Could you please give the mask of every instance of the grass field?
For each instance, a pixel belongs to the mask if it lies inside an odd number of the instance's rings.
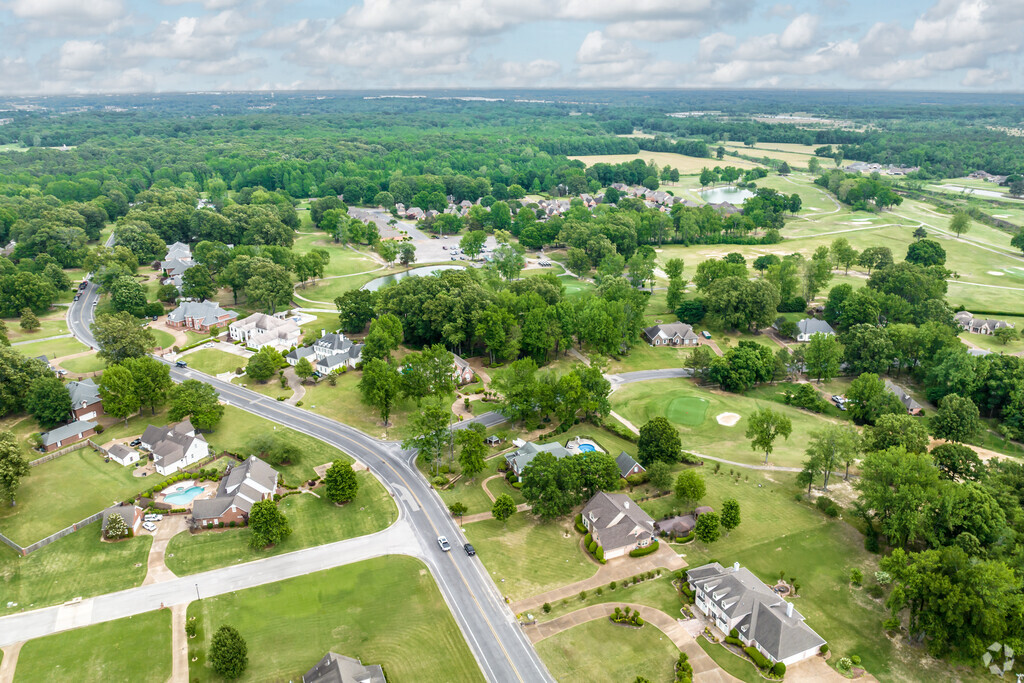
[[[18,555],[5,545],[0,546],[0,592],[4,596],[0,603],[0,614],[4,614],[61,603],[79,596],[84,598],[125,589],[141,584],[146,574],[146,560],[153,537],[145,535],[114,543],[101,542],[99,523],[95,523],[64,537],[24,557]],[[6,607],[8,600],[17,604],[10,608]]]
[[[35,340],[68,333],[68,329],[65,317],[67,310],[61,306],[55,312],[39,317],[40,327],[31,332],[24,331],[20,326],[20,318],[2,319],[7,328],[9,340],[13,343]]]
[[[607,373],[615,373],[654,369],[684,367],[691,350],[683,347],[653,347],[642,340],[632,347],[627,355],[612,359],[608,367]],[[665,322],[674,321],[676,316],[658,315]]]
[[[247,362],[246,358],[214,348],[209,350],[204,348],[189,353],[181,358],[191,367],[208,374],[215,375],[227,372],[233,372],[236,368],[245,366]]]
[[[581,161],[588,166],[598,163],[618,164],[631,162],[638,159],[648,162],[652,160],[661,168],[667,165],[678,170],[682,174],[692,174],[699,173],[704,167],[711,168],[730,165],[739,168],[753,168],[759,165],[742,159],[730,158],[723,160],[695,157],[672,153],[642,151],[637,154],[620,154],[571,156],[567,158]]]
[[[681,434],[683,449],[749,464],[762,464],[765,453],[752,451],[745,435],[749,415],[767,405],[789,417],[793,424],[793,432],[788,440],[778,439],[769,462],[776,465],[799,466],[805,457],[804,451],[809,433],[827,423],[823,418],[793,407],[698,387],[691,380],[674,379],[634,383],[623,387],[611,395],[612,408],[638,427],[657,415],[667,417],[673,402],[681,398],[692,400],[678,405],[694,407],[693,398],[707,401],[706,412],[703,421],[698,425],[689,426],[675,422]],[[725,426],[718,423],[715,417],[726,412],[737,413],[742,417],[733,427]]]
[[[526,513],[517,513],[505,523],[492,519],[465,525],[466,536],[475,547],[489,574],[503,595],[515,600],[527,597],[592,576],[597,571],[597,565],[586,557],[580,546],[580,538],[573,528],[571,519],[539,524],[534,517]]]
[[[282,388],[279,379],[275,378],[261,383],[250,379],[247,375],[243,374],[232,378],[231,382],[262,394],[276,400],[280,397],[286,399],[291,397],[294,393],[291,388],[286,385]]]
[[[324,302],[332,305],[335,298],[349,291],[357,289],[377,277],[402,270],[401,268],[393,268],[389,269],[382,269],[376,272],[358,275],[339,277],[332,279],[320,280],[314,285],[295,289],[296,294],[310,300]]]
[[[484,680],[462,635],[429,573],[421,562],[403,555],[379,558],[195,602],[188,607],[189,616],[197,616],[198,636],[190,642],[190,654],[199,658],[190,664],[190,681],[219,680],[206,665],[206,654],[213,631],[223,624],[233,625],[247,642],[250,663],[241,681],[296,681],[328,651],[359,658],[366,664],[382,664],[389,681],[439,682]]]
[[[709,403],[707,399],[695,396],[682,396],[671,399],[666,408],[666,416],[671,422],[691,427],[699,426],[704,422]]]
[[[330,255],[330,260],[324,271],[324,275],[328,277],[332,276],[347,275],[374,270],[382,265],[368,256],[359,253],[344,244],[334,243],[326,233],[318,233],[298,236],[293,245],[292,250],[297,255],[306,254],[314,248],[326,250]],[[361,245],[360,249],[370,249]]]
[[[66,360],[61,362],[61,367],[72,373],[78,373],[83,374],[99,372],[105,369],[106,363],[95,354],[91,354],[86,356]]]
[[[614,591],[607,585],[602,588],[602,594],[598,596],[596,589],[588,592],[587,598],[582,601],[576,596],[551,604],[551,612],[546,614],[541,610],[534,611],[533,616],[540,622],[548,621],[557,617],[588,606],[610,602],[624,602],[645,605],[658,609],[673,617],[682,617],[680,609],[683,602],[681,593],[672,585],[672,576],[664,571],[660,578],[626,586],[619,581]]]
[[[62,338],[36,342],[11,347],[15,350],[24,355],[31,357],[37,357],[45,354],[49,360],[90,350],[89,348],[73,337]]]
[[[736,142],[726,142],[720,143],[729,152],[737,152],[743,155],[756,158],[766,157],[780,161],[785,161],[792,167],[806,168],[815,148],[816,147],[791,143],[759,143],[752,148]],[[835,168],[833,159],[826,157],[817,157],[823,168]],[[727,155],[720,163],[725,165],[736,158]],[[711,148],[716,149],[719,144],[712,144]]]
[[[317,498],[311,495],[292,495],[281,500],[278,507],[288,519],[293,532],[284,542],[268,550],[254,551],[248,545],[251,534],[248,528],[209,532],[192,535],[186,531],[174,536],[168,544],[166,564],[178,576],[250,561],[314,546],[373,533],[384,529],[395,521],[397,514],[395,503],[380,483],[366,471],[357,473],[360,489],[355,499],[341,508],[323,498]]]
[[[171,676],[171,614],[169,610],[159,610],[30,640],[21,648],[13,681],[65,681],[76,683],[123,681],[162,683]]]
[[[649,624],[640,629],[624,628],[605,619],[599,619],[572,628],[540,641],[535,647],[554,678],[561,683],[571,682],[588,683],[595,681],[633,681],[639,676],[651,681],[668,681],[673,679],[674,665],[679,656],[679,650],[662,632]]]
[[[174,336],[164,330],[159,329],[151,326],[150,329],[156,340],[156,346],[159,348],[168,348],[174,345]]]
[[[753,664],[749,661],[731,653],[721,643],[711,643],[701,636],[695,640],[701,648],[728,674],[746,683],[760,683],[764,680],[756,670]]]

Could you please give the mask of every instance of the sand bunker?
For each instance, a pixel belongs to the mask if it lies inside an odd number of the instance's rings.
[[[995,276],[1004,276],[1005,274],[1004,272],[1000,271],[990,271],[992,270],[988,271],[987,270],[987,274]]]
[[[724,426],[735,426],[742,417],[738,414],[729,412],[725,412],[715,416],[718,423]]]

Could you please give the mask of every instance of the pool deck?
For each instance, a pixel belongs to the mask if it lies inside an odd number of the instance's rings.
[[[176,509],[181,508],[191,510],[193,503],[197,500],[207,499],[215,497],[218,489],[218,482],[201,482],[193,480],[186,480],[174,484],[158,494],[158,499],[156,502],[166,503],[173,506]],[[186,490],[196,485],[204,490],[195,496],[191,501],[182,504],[166,501],[167,496]]]
[[[601,453],[606,452],[597,443],[590,439],[576,437],[566,443],[566,449],[572,454],[577,454],[583,452],[597,452]],[[588,449],[580,449],[584,445],[589,445],[593,447],[592,451]]]

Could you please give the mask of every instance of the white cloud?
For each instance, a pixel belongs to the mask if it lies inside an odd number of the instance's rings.
[[[198,1],[204,9],[211,11],[215,11],[234,7],[241,4],[242,0],[160,0],[163,5],[173,5],[190,4]]]
[[[629,62],[642,58],[646,55],[637,49],[631,42],[607,39],[601,31],[592,31],[586,35],[576,54],[576,61],[581,64],[603,64]]]
[[[57,65],[61,70],[82,71],[93,71],[104,66],[107,59],[107,49],[104,44],[94,41],[68,40],[60,47]]]
[[[16,17],[22,19],[50,19],[65,22],[80,20],[91,22],[104,22],[109,21],[124,13],[124,9],[121,0],[13,0],[5,6]]]
[[[480,74],[482,81],[494,79],[496,85],[504,87],[512,87],[537,86],[544,85],[547,80],[562,73],[562,66],[554,60],[537,59],[526,63],[514,61],[506,61],[495,64],[488,65],[488,69]]]
[[[817,17],[806,13],[800,15],[793,19],[783,32],[779,40],[779,46],[785,50],[806,48],[814,41],[819,21]]]
[[[129,58],[154,58],[188,60],[222,60],[232,56],[237,46],[237,39],[231,35],[210,34],[204,30],[204,24],[197,17],[182,17],[173,22],[163,22],[148,36],[127,45],[123,56]]]
[[[961,83],[964,86],[970,88],[985,88],[990,87],[999,83],[1004,83],[1008,81],[1010,77],[1009,72],[1004,70],[971,68],[967,71]]]

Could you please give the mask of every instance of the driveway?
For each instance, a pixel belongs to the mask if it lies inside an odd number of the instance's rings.
[[[171,538],[181,532],[185,532],[187,527],[186,523],[187,515],[179,514],[177,515],[165,515],[162,521],[155,523],[157,528],[153,535],[153,540],[147,560],[147,575],[142,585],[148,585],[170,580],[178,577],[165,565],[165,554],[166,548]]]

